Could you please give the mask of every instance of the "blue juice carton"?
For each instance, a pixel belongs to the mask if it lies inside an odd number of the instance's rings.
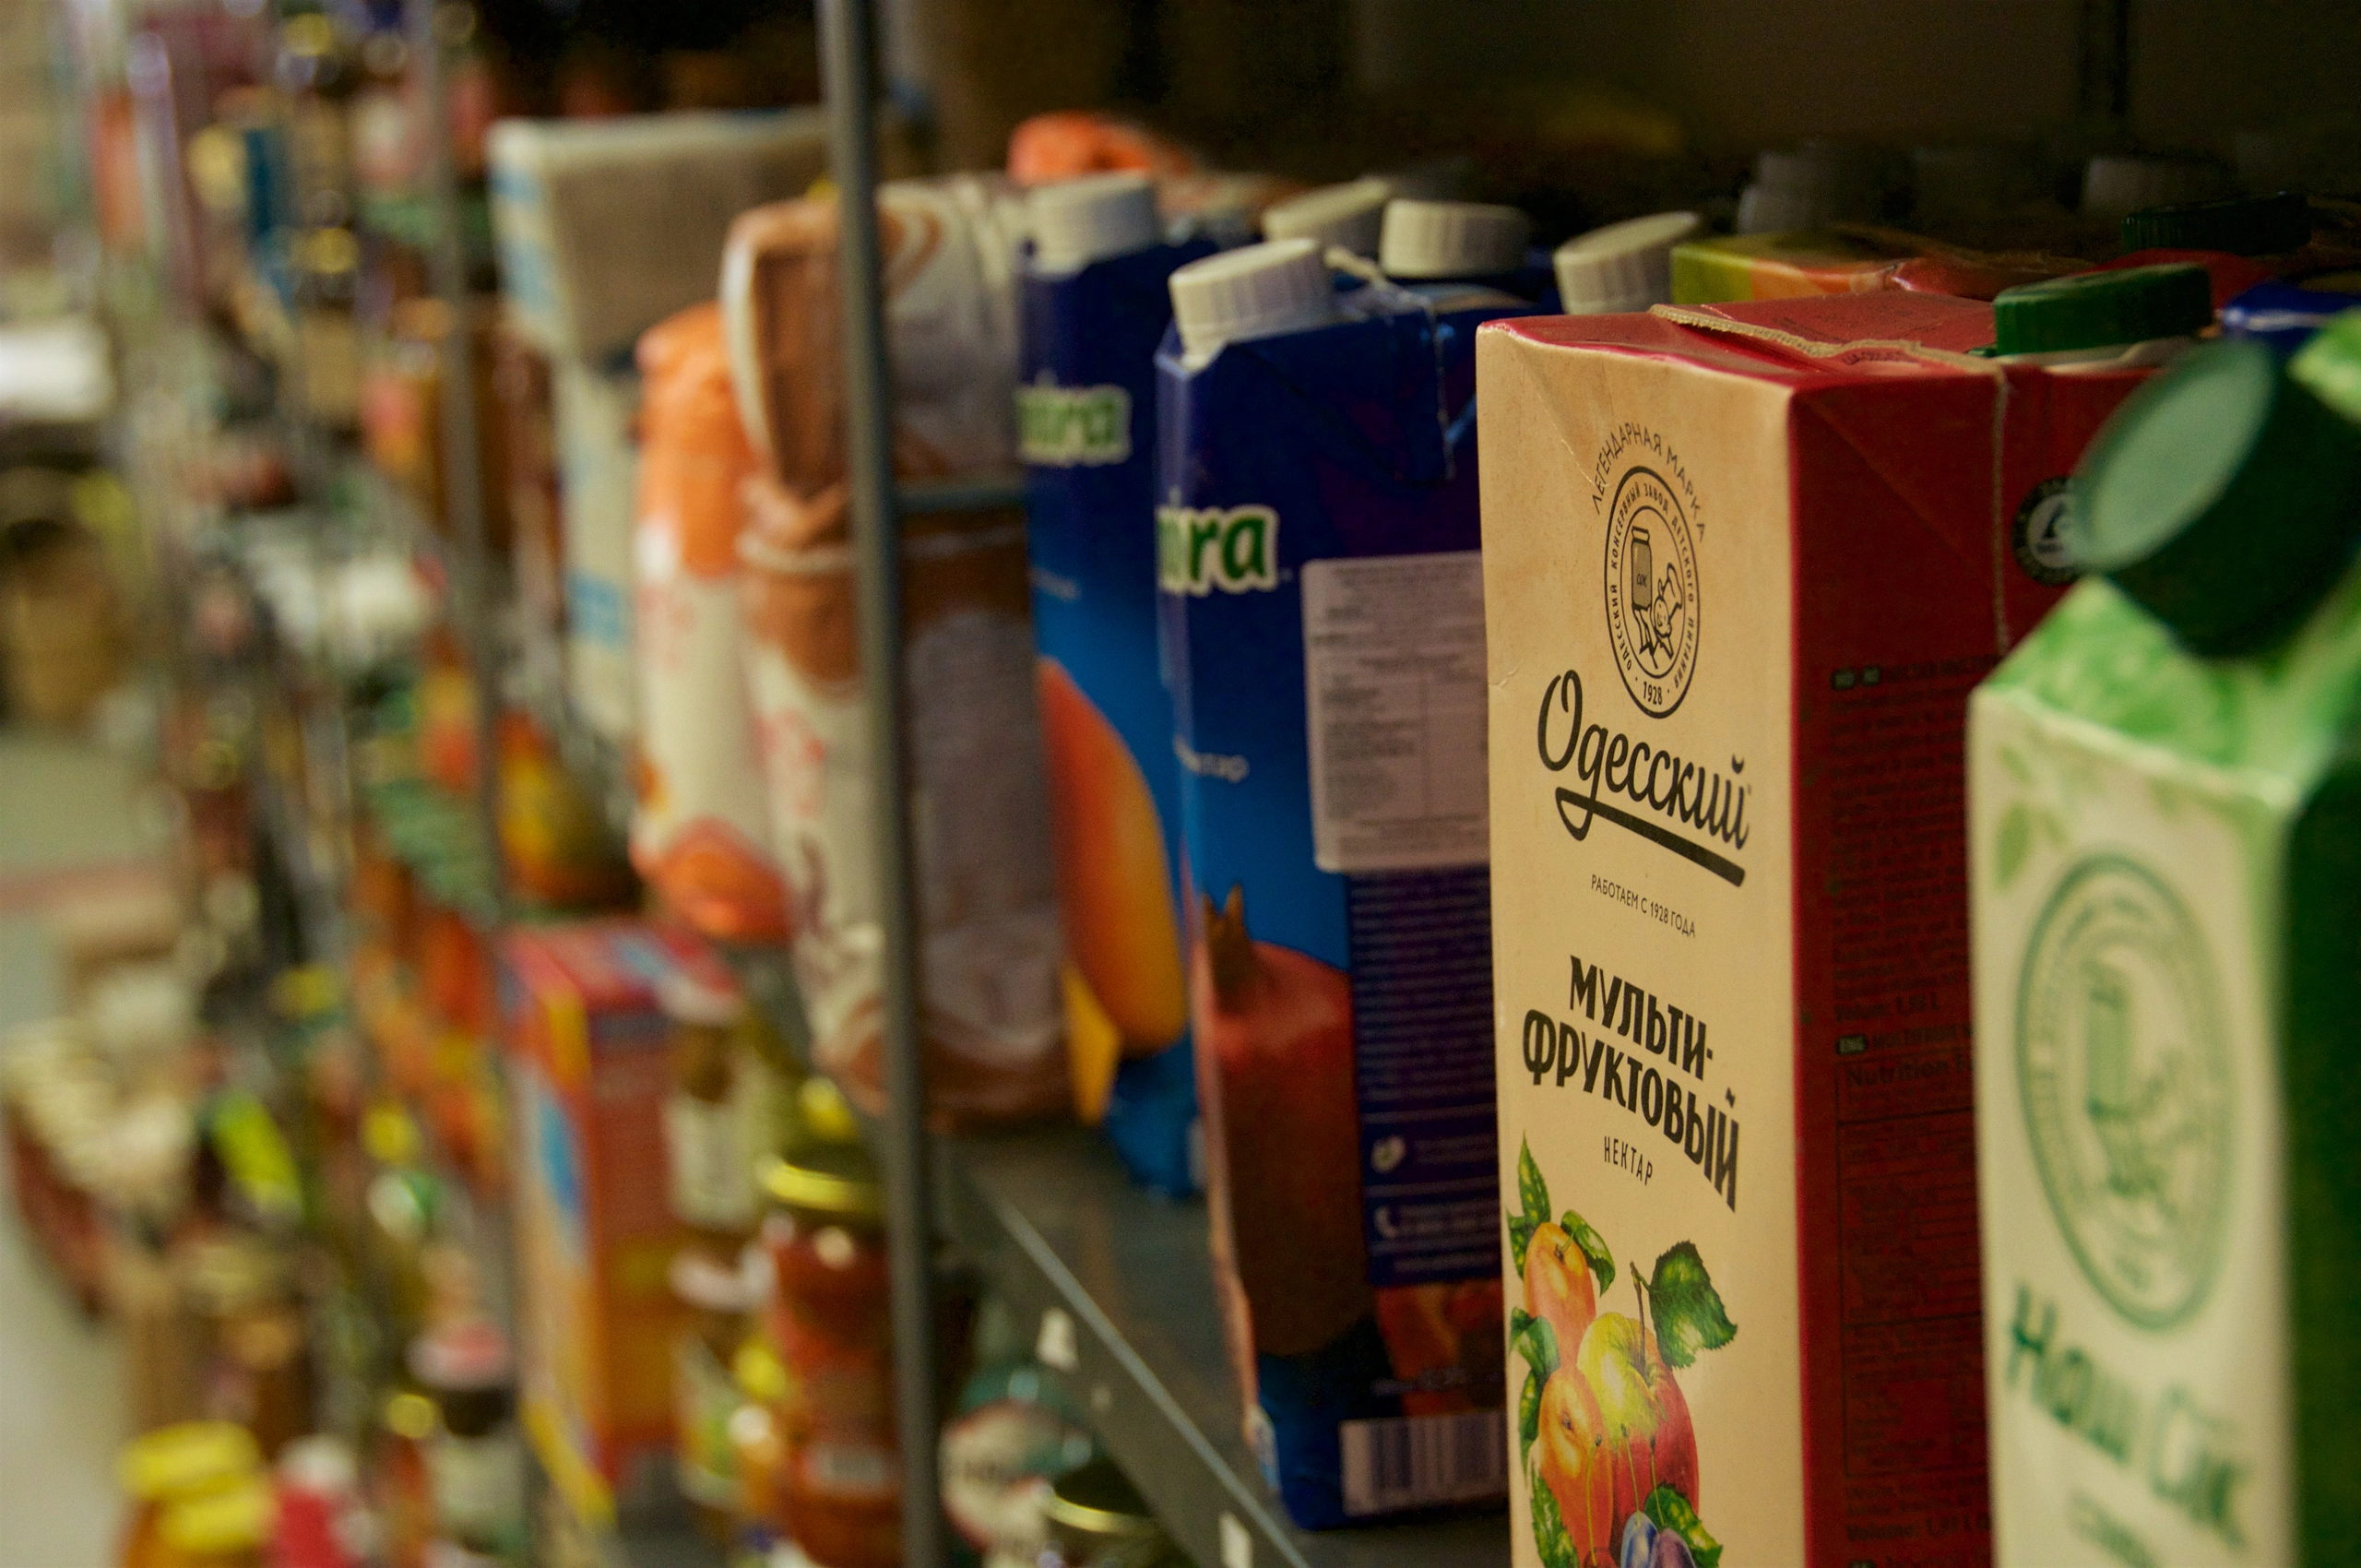
[[[1020,452],[1028,468],[1028,535],[1040,705],[1068,956],[1062,977],[1077,1110],[1086,1121],[1100,1121],[1135,1181],[1166,1194],[1191,1194],[1202,1185],[1202,1154],[1183,963],[1179,786],[1170,702],[1157,664],[1153,462],[1156,353],[1171,318],[1169,280],[1175,268],[1213,253],[1210,241],[1162,244],[1152,184],[1139,173],[1112,173],[1037,188],[1029,197],[1037,244],[1023,287],[1023,372],[1018,393]]]
[[[1224,1323],[1246,1396],[1246,1434],[1293,1518],[1313,1528],[1501,1493],[1506,1474],[1491,1011],[1483,624],[1473,398],[1476,326],[1532,307],[1501,292],[1458,291],[1449,308],[1385,282],[1339,294],[1317,243],[1293,238],[1221,254],[1173,275],[1176,328],[1157,360],[1157,568],[1165,666],[1174,704],[1190,917],[1189,989]]]

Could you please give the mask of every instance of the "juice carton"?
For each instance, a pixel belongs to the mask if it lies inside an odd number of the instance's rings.
[[[520,1286],[521,1398],[526,1426],[543,1466],[576,1513],[593,1520],[611,1508],[614,1492],[643,1481],[642,1466],[669,1467],[672,1442],[670,1346],[680,1315],[665,1273],[684,1230],[669,1207],[663,1119],[670,1084],[666,1050],[670,1026],[656,993],[664,976],[686,968],[727,988],[730,979],[693,942],[634,921],[613,921],[528,929],[507,937],[502,957],[516,1149],[515,1241]]]
[[[1988,305],[1896,292],[1632,315],[1501,322],[1478,333],[1491,765],[1490,813],[1501,1183],[1509,1240],[1516,1562],[1553,1567],[1629,1560],[1629,1540],[1679,1536],[1655,1562],[1702,1558],[1718,1538],[1731,1562],[1966,1565],[1987,1554],[1960,756],[1967,691],[2060,592],[2047,562],[2012,548],[2025,517],[2047,534],[2056,479],[2141,372],[2069,376],[1957,353],[1991,337]]]
[[[1192,1015],[1225,1323],[1247,1398],[1246,1432],[1294,1519],[1319,1527],[1428,1504],[1498,1494],[1504,1481],[1489,1030],[1490,1011],[1472,349],[1477,324],[1525,307],[1512,299],[1453,314],[1387,284],[1338,298],[1317,244],[1295,238],[1212,256],[1173,274],[1178,333],[1158,357],[1157,572],[1185,828]]]
[[[1156,352],[1172,316],[1168,283],[1175,268],[1213,253],[1211,243],[1158,244],[1154,191],[1145,176],[1126,172],[1039,187],[1031,200],[1038,249],[1024,282],[1023,376],[1017,392],[1020,451],[1027,466],[1030,568],[1039,696],[1068,956],[1062,977],[1077,1110],[1086,1121],[1100,1120],[1133,1176],[1149,1188],[1179,1195],[1202,1185],[1202,1149],[1186,1010],[1179,767],[1172,752],[1173,718],[1157,656],[1155,506]]]
[[[2361,523],[2361,321],[2355,314],[2281,369],[2268,344],[2240,340],[2201,348],[2130,402],[2084,460],[2075,547],[2097,569],[1974,695],[1969,740],[1977,1122],[1996,1562],[2208,1564],[2344,1562],[2361,1521],[2355,1471],[2354,1281],[2361,1258],[2352,1148],[2354,953],[2361,944],[2360,578],[2349,568]]]

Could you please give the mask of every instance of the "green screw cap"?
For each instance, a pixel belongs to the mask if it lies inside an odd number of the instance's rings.
[[[2125,252],[2153,249],[2208,250],[2245,255],[2277,255],[2299,249],[2308,242],[2313,229],[2309,205],[2301,194],[2282,191],[2272,195],[2151,208],[2130,213],[2122,220],[2121,238]]]
[[[2213,311],[2210,279],[2203,268],[2189,262],[2073,275],[2004,290],[1994,299],[1996,350],[2002,355],[2094,349],[2195,333],[2213,324]]]
[[[2260,651],[2289,629],[2339,578],[2361,533],[2361,428],[2344,422],[2301,382],[2283,373],[2266,345],[2244,340],[2215,342],[2192,353],[2129,398],[2086,455],[2075,479],[2082,496],[2073,532],[2077,555],[2166,624],[2189,650],[2208,658],[2232,657]]]
[[[2341,415],[2361,426],[2361,306],[2341,312],[2304,344],[2289,366],[2289,374]]]

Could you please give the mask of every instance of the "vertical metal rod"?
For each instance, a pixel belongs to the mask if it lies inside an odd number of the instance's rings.
[[[897,1422],[903,1462],[903,1561],[912,1568],[938,1568],[946,1562],[936,1457],[936,1355],[931,1281],[934,1229],[919,1014],[918,926],[908,803],[907,718],[902,651],[903,614],[891,434],[892,392],[884,321],[884,286],[876,202],[875,115],[872,69],[874,15],[872,0],[821,0],[822,59],[834,179],[838,192],[848,470],[865,704],[872,777],[872,819],[883,944],[883,1039],[887,1110],[881,1130],[886,1170]]]
[[[428,180],[433,237],[428,258],[433,285],[448,316],[438,380],[443,500],[456,540],[452,609],[469,662],[477,700],[477,808],[486,846],[495,921],[505,923],[507,909],[507,879],[498,835],[498,730],[502,698],[488,534],[482,502],[481,454],[474,393],[474,337],[457,173],[451,148],[448,85],[436,18],[437,0],[407,0],[406,25],[419,90],[415,105],[423,115],[421,147]]]

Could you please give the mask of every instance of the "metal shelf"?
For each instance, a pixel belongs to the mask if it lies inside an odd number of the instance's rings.
[[[1066,1126],[932,1140],[943,1228],[973,1256],[1036,1338],[1037,1353],[1062,1383],[1176,1538],[1205,1568],[1452,1568],[1508,1561],[1508,1520],[1497,1507],[1318,1534],[1294,1528],[1260,1475],[1240,1431],[1238,1395],[1228,1367],[1210,1266],[1208,1221],[1203,1204],[1164,1201],[1132,1185],[1101,1139],[1087,1128]],[[773,950],[738,949],[728,954],[749,997],[799,1051],[809,1038],[784,957]]]

